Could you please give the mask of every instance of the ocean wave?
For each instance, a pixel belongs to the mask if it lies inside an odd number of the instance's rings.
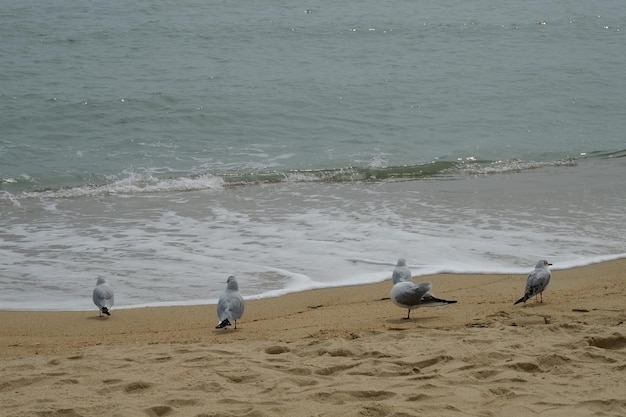
[[[349,167],[272,171],[239,171],[223,173],[190,174],[180,173],[180,176],[168,177],[144,171],[125,171],[118,176],[98,178],[94,175],[84,179],[84,184],[34,189],[36,182],[31,178],[8,178],[0,180],[0,200],[9,201],[15,203],[22,198],[69,198],[114,195],[130,195],[185,191],[194,191],[253,185],[284,183],[305,183],[316,182],[325,183],[370,182],[395,180],[438,179],[452,179],[456,176],[475,175],[492,175],[522,172],[546,167],[575,166],[583,159],[605,159],[626,157],[626,150],[610,152],[593,152],[582,154],[578,157],[547,161],[502,160],[494,161],[471,158],[460,158],[454,161],[440,160],[416,165]]]
[[[549,161],[516,160],[481,161],[474,158],[459,159],[455,168],[461,173],[471,175],[488,175],[508,173],[523,172],[548,167],[556,167],[565,166],[567,167],[576,166],[580,161],[590,159],[610,159],[626,157],[626,148],[625,150],[609,151],[594,151],[581,153],[575,157],[570,157]]]
[[[0,200],[13,200],[23,198],[73,198],[77,197],[127,194],[131,195],[178,191],[192,191],[251,185],[282,183],[325,182],[336,183],[360,181],[378,181],[394,179],[414,179],[441,175],[457,166],[455,162],[438,161],[426,164],[384,167],[349,167],[276,171],[239,171],[223,173],[191,174],[182,174],[176,177],[164,177],[145,171],[126,171],[117,177],[103,178],[90,177],[84,179],[84,184],[72,186],[48,187],[33,190],[37,182],[30,178],[16,179],[7,179],[0,181]]]
[[[608,159],[621,158],[626,157],[626,148],[621,150],[613,151],[595,151],[583,154],[580,156],[583,157],[591,158]]]
[[[100,185],[87,184],[83,185],[63,187],[57,189],[51,188],[39,190],[15,192],[0,190],[0,200],[6,200],[16,203],[19,199],[28,198],[66,198],[89,197],[112,195],[124,195],[147,194],[174,191],[192,191],[221,188],[224,182],[222,178],[208,175],[202,175],[194,177],[167,178],[163,179],[144,174],[132,173],[118,180]]]
[[[464,162],[458,165],[457,167],[460,172],[471,175],[488,175],[509,173],[522,172],[547,167],[569,166],[573,166],[577,165],[577,160],[573,158],[569,158],[561,160],[545,162],[525,161],[514,160],[508,161],[496,161],[490,162],[486,161],[480,162]]]

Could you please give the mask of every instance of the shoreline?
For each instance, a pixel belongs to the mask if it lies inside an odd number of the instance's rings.
[[[306,293],[312,291],[334,290],[340,288],[364,287],[388,282],[389,278],[385,278],[383,281],[362,283],[322,286],[311,288],[297,289],[292,291],[282,290],[273,290],[267,293],[244,295],[244,299],[248,302],[252,302],[275,299],[301,293]],[[214,298],[209,301],[198,299],[191,302],[171,301],[118,306],[114,306],[114,310],[133,310],[151,308],[180,308],[216,305],[219,295],[218,293]],[[441,272],[413,275],[413,282],[428,281],[429,277],[445,276],[449,277],[478,276],[526,276],[526,272],[460,272],[455,271],[451,272]],[[61,308],[54,308],[48,309],[36,308],[0,307],[0,312],[33,313],[81,313],[93,311],[95,307],[91,302],[89,307]],[[618,254],[620,255],[603,256],[595,258],[584,264],[559,268],[550,268],[553,273],[591,267],[601,264],[615,261],[626,260],[626,254]],[[390,271],[394,269],[394,264],[385,264]],[[531,271],[533,266],[526,268],[527,273]],[[351,262],[355,259],[346,259]],[[412,270],[417,268],[412,266]]]
[[[39,343],[42,352],[54,347],[57,337],[76,348],[91,346],[95,330],[107,330],[107,339],[97,341],[97,344],[117,345],[127,343],[124,335],[132,332],[140,342],[138,335],[152,342],[168,342],[168,337],[161,337],[160,332],[184,335],[186,341],[223,342],[220,332],[213,332],[217,319],[214,304],[133,307],[112,310],[110,318],[99,317],[96,309],[75,311],[0,310],[3,337],[11,346],[28,348],[29,344],[22,344],[19,340],[42,339]],[[422,320],[433,318],[434,324],[442,329],[451,330],[473,325],[466,314],[459,315],[459,310],[471,313],[475,320],[501,310],[513,312],[542,307],[541,314],[564,313],[563,306],[567,305],[573,310],[589,310],[584,304],[596,306],[603,302],[596,297],[586,300],[580,294],[584,285],[595,295],[594,280],[586,280],[585,276],[595,274],[604,276],[621,273],[626,283],[626,258],[564,270],[553,270],[551,283],[545,293],[545,304],[535,304],[534,298],[523,305],[513,307],[513,302],[522,295],[526,278],[526,274],[439,274],[415,277],[413,282],[432,281],[435,296],[455,299],[459,304],[435,309],[422,308],[415,310],[415,319],[408,321],[420,325],[426,325]],[[390,279],[378,283],[307,290],[268,298],[247,300],[245,313],[239,323],[247,336],[269,340],[275,336],[268,322],[286,322],[295,315],[329,316],[327,309],[335,309],[352,322],[355,318],[349,310],[349,306],[372,308],[380,312],[380,321],[375,325],[369,323],[364,327],[371,331],[380,331],[404,322],[399,320],[406,311],[392,304],[389,299]],[[19,349],[7,349],[6,344],[0,348],[0,357],[19,355]],[[334,327],[347,330],[357,326],[335,320]],[[575,287],[571,279],[581,281],[581,286]],[[209,333],[190,336],[194,330]],[[101,323],[104,328],[94,328],[93,323]],[[485,289],[485,295],[481,297],[478,288]],[[66,329],[60,336],[59,327]],[[287,326],[290,331],[298,330]],[[324,326],[311,326],[316,329]]]
[[[552,281],[544,294],[544,303],[513,304],[523,293],[526,275],[476,275],[440,274],[413,279],[432,282],[435,296],[459,301],[453,306],[413,309],[410,320],[403,320],[407,312],[389,301],[390,282],[313,290],[246,302],[246,310],[236,329],[214,330],[217,320],[215,304],[112,310],[111,318],[98,318],[98,311],[0,311],[0,366],[4,381],[0,381],[0,414],[15,416],[40,415],[84,416],[104,413],[113,416],[299,415],[452,415],[550,415],[557,416],[626,415],[626,396],[622,391],[626,355],[626,259],[553,272]]]

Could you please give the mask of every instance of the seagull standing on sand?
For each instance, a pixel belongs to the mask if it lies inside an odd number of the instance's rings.
[[[433,307],[456,303],[458,301],[450,301],[436,298],[431,292],[432,286],[431,282],[425,282],[417,284],[413,284],[411,273],[404,258],[401,258],[397,261],[397,265],[393,272],[392,276],[393,286],[390,295],[392,302],[400,307],[408,309],[407,315],[405,319],[410,319],[410,310],[418,307]]]
[[[100,317],[102,317],[102,314],[109,316],[111,315],[109,310],[114,304],[114,293],[113,289],[102,276],[99,276],[97,280],[96,286],[93,291],[93,295],[92,296],[94,304],[98,307],[100,313]]]
[[[528,275],[524,296],[515,302],[514,305],[522,302],[525,303],[530,297],[536,296],[536,302],[543,303],[543,299],[542,294],[550,282],[551,278],[551,272],[547,267],[552,265],[546,260],[539,260],[536,265],[534,270]]]
[[[411,270],[407,267],[405,258],[399,258],[396,267],[393,271],[392,278],[394,284],[403,281],[412,281]]]
[[[227,278],[227,287],[224,293],[219,298],[217,306],[217,314],[220,321],[216,327],[218,329],[229,327],[234,321],[235,329],[237,328],[236,321],[243,316],[244,308],[244,300],[238,290],[238,284],[236,279],[233,275]]]

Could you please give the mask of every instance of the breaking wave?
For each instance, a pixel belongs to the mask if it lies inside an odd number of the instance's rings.
[[[460,175],[492,175],[521,172],[547,167],[574,166],[582,159],[592,158],[597,159],[626,157],[626,150],[614,152],[596,152],[582,155],[578,157],[544,162],[513,160],[492,161],[470,158],[453,161],[439,160],[424,164],[392,166],[349,167],[274,171],[237,171],[222,173],[188,174],[182,173],[178,176],[163,177],[164,175],[140,170],[124,172],[115,177],[98,177],[94,175],[80,179],[81,184],[76,185],[56,186],[52,184],[44,186],[44,180],[4,178],[0,182],[0,200],[14,201],[25,198],[68,198],[110,195],[129,195],[184,191],[219,189],[230,187],[268,184],[317,182],[334,183],[425,179],[451,179]]]

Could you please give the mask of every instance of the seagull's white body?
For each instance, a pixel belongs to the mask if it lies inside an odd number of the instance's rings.
[[[394,284],[403,281],[412,281],[411,270],[407,267],[405,258],[399,258],[396,266],[392,274],[392,280]]]
[[[537,296],[536,302],[542,303],[543,301],[542,294],[543,292],[549,284],[551,279],[551,272],[547,267],[551,265],[547,260],[539,260],[536,265],[534,270],[528,275],[525,289],[524,296],[515,302],[514,305],[521,303],[525,303],[530,297]]]
[[[431,282],[424,282],[417,284],[413,283],[411,273],[406,264],[405,258],[399,258],[392,275],[393,286],[391,290],[390,297],[393,303],[400,307],[409,309],[406,318],[409,319],[411,310],[420,307],[433,307],[456,303],[456,301],[450,301],[436,298],[431,292],[432,286]]]
[[[227,287],[224,293],[219,298],[217,306],[217,314],[220,321],[216,327],[217,328],[225,328],[230,326],[234,322],[236,330],[236,321],[241,318],[244,312],[244,300],[238,290],[238,284],[236,279],[234,276],[230,276],[227,280]]]
[[[100,312],[101,317],[103,313],[109,316],[111,315],[109,311],[114,304],[114,293],[113,289],[107,282],[103,277],[98,277],[97,281],[96,286],[93,291],[92,298],[94,303],[98,308]]]
[[[419,307],[436,307],[456,303],[457,301],[444,300],[436,298],[430,291],[433,285],[429,282],[425,282],[417,284],[412,282],[402,281],[393,286],[390,295],[390,297],[393,303],[400,307],[409,309],[408,311],[406,319],[409,320],[411,310]]]

